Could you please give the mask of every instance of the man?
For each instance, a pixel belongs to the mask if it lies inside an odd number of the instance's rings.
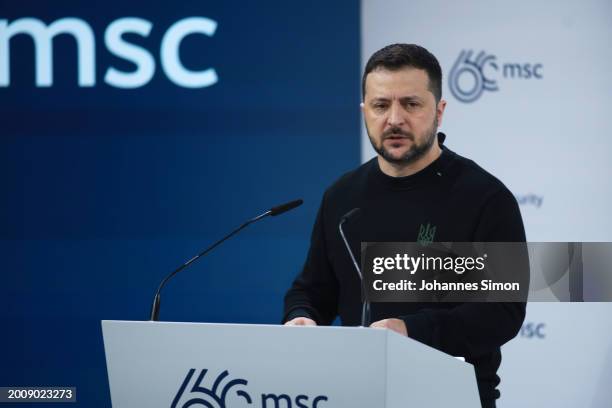
[[[377,156],[355,170],[344,175],[325,192],[313,230],[310,249],[303,269],[286,295],[284,321],[288,325],[330,325],[338,314],[343,325],[359,325],[361,311],[360,282],[338,232],[339,219],[353,208],[361,208],[361,217],[346,224],[345,229],[351,249],[359,260],[360,242],[415,242],[424,231],[436,242],[525,242],[524,228],[516,200],[502,183],[473,162],[454,153],[444,145],[445,135],[436,131],[442,121],[446,103],[441,97],[442,72],[437,59],[425,49],[417,45],[393,44],[374,53],[366,65],[362,81],[363,101],[361,105],[368,134]],[[483,407],[493,407],[500,394],[496,387],[500,381],[496,373],[501,361],[500,346],[517,335],[525,316],[525,303],[376,303],[371,305],[372,326],[390,329],[452,355],[465,357],[474,366]]]

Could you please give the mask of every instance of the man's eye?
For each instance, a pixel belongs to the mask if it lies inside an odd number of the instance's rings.
[[[378,110],[382,110],[386,108],[386,105],[384,104],[374,104],[374,109]]]

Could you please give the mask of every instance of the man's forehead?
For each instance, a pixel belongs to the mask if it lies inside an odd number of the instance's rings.
[[[427,72],[421,69],[410,67],[406,67],[395,70],[391,70],[381,67],[370,72],[366,77],[366,93],[369,98],[379,98],[417,96],[423,97],[425,93],[430,92],[429,87],[429,78]]]

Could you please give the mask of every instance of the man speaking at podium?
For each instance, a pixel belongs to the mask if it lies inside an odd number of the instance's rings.
[[[500,181],[473,162],[453,152],[445,146],[445,135],[436,131],[443,118],[446,101],[441,99],[442,73],[437,59],[423,47],[409,44],[394,44],[383,48],[372,55],[366,65],[362,80],[362,109],[369,138],[377,154],[375,158],[339,178],[324,194],[313,229],[310,247],[304,267],[286,294],[283,322],[287,325],[330,325],[338,315],[343,325],[359,325],[361,312],[361,282],[337,229],[341,218],[354,208],[361,208],[360,215],[346,224],[345,231],[352,252],[359,260],[360,242],[415,242],[425,240],[441,242],[525,242],[525,233],[517,202],[511,193]],[[496,388],[500,381],[496,373],[501,361],[500,346],[517,335],[525,316],[526,303],[375,303],[371,305],[371,326],[390,329],[454,356],[462,356],[474,366],[483,407],[493,407],[500,394]]]

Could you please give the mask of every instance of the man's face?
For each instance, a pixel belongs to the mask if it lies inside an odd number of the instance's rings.
[[[427,153],[435,141],[438,125],[441,121],[445,105],[443,100],[436,104],[435,97],[429,89],[429,79],[426,71],[410,67],[406,67],[395,71],[379,68],[369,73],[366,78],[364,103],[362,107],[364,115],[367,132],[373,147],[379,155],[389,163],[401,165],[407,165],[413,163]]]

